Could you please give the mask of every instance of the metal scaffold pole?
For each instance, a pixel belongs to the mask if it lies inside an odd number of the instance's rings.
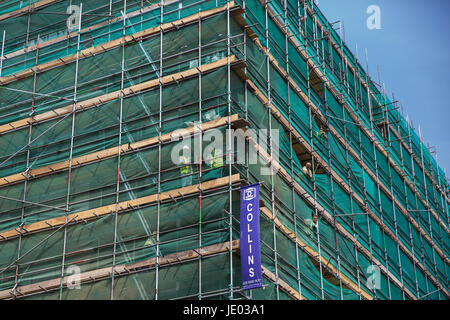
[[[316,174],[316,170],[315,157],[317,153],[314,140],[313,123],[314,119],[312,114],[312,110],[311,103],[308,103],[309,125],[309,137],[311,149],[311,153],[312,179],[314,199],[313,204],[314,215],[319,215],[318,206],[317,195]],[[316,239],[318,251],[318,255],[317,259],[319,262],[320,284],[320,289],[321,299],[325,300],[323,272],[320,236],[320,228],[318,225],[317,230],[317,235]],[[310,81],[311,68],[309,64],[307,64],[307,91],[308,101],[311,102],[312,92],[311,94],[312,89],[311,80]],[[305,34],[307,34],[307,21],[308,17],[307,12],[307,5],[305,0],[304,5],[304,16],[305,14],[304,22],[305,22],[304,26]],[[308,37],[305,38],[305,48],[309,47],[308,46]]]
[[[250,152],[251,148],[248,139],[245,139],[245,181],[251,181],[251,175],[249,167],[250,157],[251,159]],[[247,66],[248,62],[247,51],[248,42],[247,33],[244,29],[243,36],[243,54],[244,66],[243,71],[246,77],[248,76],[248,70]],[[248,95],[252,93],[249,90],[248,82],[244,82],[244,119],[248,122],[250,121],[248,103]],[[243,18],[246,19],[246,1],[244,0],[242,1],[243,13]],[[248,296],[245,296],[245,292],[242,294],[248,299],[253,299],[253,290],[251,289]],[[237,159],[237,163],[239,163],[239,159]]]
[[[293,147],[294,139],[292,131],[293,130],[292,117],[293,110],[291,104],[291,86],[288,81],[287,90],[287,97],[289,124],[289,132],[290,154],[289,153],[290,161],[291,177],[295,177],[296,173],[294,173],[294,152]],[[295,263],[298,291],[301,297],[302,295],[302,284],[300,263],[299,246],[298,241],[295,241],[295,255],[296,265]],[[296,204],[295,197],[296,195],[295,188],[293,185],[289,188],[291,189],[292,203],[292,218],[294,221],[294,233],[297,238],[298,232],[297,220],[296,211]],[[289,78],[290,76],[290,68],[291,62],[289,54],[289,40],[286,32],[285,37],[286,67],[286,71]],[[287,25],[288,23],[288,19],[287,0],[284,0],[284,24]],[[297,13],[300,19],[300,2],[297,0]],[[301,30],[300,25],[301,23],[299,18],[298,23],[299,23],[298,27],[299,31]]]
[[[82,11],[83,5],[81,2],[78,20],[77,37],[77,47],[75,69],[74,91],[73,98],[72,121],[71,131],[69,160],[68,175],[67,191],[66,206],[65,221],[66,225],[64,228],[64,235],[62,255],[61,272],[60,278],[61,276],[59,295],[59,300],[63,300],[63,294],[64,276],[66,269],[65,267],[66,261],[67,233],[68,213],[70,209],[71,177],[72,179],[72,164],[74,141],[75,136],[74,136],[76,120],[77,95],[78,81],[78,73],[80,50],[81,46],[80,42],[81,38]]]
[[[194,130],[194,140],[198,138],[199,143],[198,165],[199,169],[199,210],[198,243],[198,248],[202,249],[202,191],[202,166],[203,158],[202,160],[203,140],[203,128],[199,128],[198,132],[195,134]],[[198,22],[198,61],[197,65],[200,66],[202,59],[202,30],[201,9],[199,9]],[[203,122],[202,119],[202,74],[203,73],[199,72],[198,77],[198,97],[199,95],[198,110],[199,118],[198,122],[201,126]],[[198,265],[199,269],[198,278],[198,299],[201,300],[202,298],[202,257],[199,253],[198,258]],[[195,161],[191,161],[191,163],[195,163]],[[197,133],[198,137],[196,137]]]
[[[338,278],[339,282],[339,295],[341,300],[343,300],[343,291],[341,274],[341,261],[337,227],[336,223],[337,221],[336,202],[334,190],[334,180],[332,175],[330,172],[329,176],[331,196],[332,208],[332,213],[334,216],[333,222],[335,247],[334,252],[339,274]],[[324,106],[325,112],[325,124],[321,124],[324,131],[320,133],[320,137],[327,140],[326,144],[328,165],[329,168],[333,168],[334,164],[333,159],[331,152],[331,136],[327,138],[326,132],[330,132],[329,115],[328,105],[327,98],[327,86],[325,81],[322,81],[321,87],[322,93],[322,98]],[[326,71],[324,49],[322,42],[322,56],[321,71],[324,75]],[[316,35],[319,39],[323,38],[323,32],[321,28],[321,34],[317,36],[317,30]],[[317,22],[315,21],[316,29],[317,27]],[[319,46],[317,50],[320,50]],[[352,194],[350,194],[351,199]]]
[[[2,43],[1,53],[0,58],[0,78],[2,75],[3,66],[4,56],[4,52],[6,37],[6,30],[3,30]]]
[[[230,271],[229,294],[229,298],[230,300],[234,299],[234,284],[233,277],[234,279],[233,260],[233,250],[232,246],[233,240],[233,208],[232,204],[233,200],[232,193],[233,193],[231,175],[232,177],[232,161],[228,161],[228,172],[229,180],[228,184],[229,194],[229,221],[228,219],[229,227],[228,231],[229,233],[229,267]],[[227,38],[226,42],[227,50],[227,109],[228,123],[227,127],[228,131],[228,141],[231,142],[231,67],[230,62],[231,50],[231,46],[230,15],[230,0],[227,0],[226,21],[227,19],[226,28]],[[231,143],[227,143],[226,150],[226,159],[230,160],[232,151],[231,148]]]
[[[13,293],[15,299],[16,297],[16,289],[19,284],[19,266],[18,262],[20,255],[22,243],[22,232],[19,236],[18,245],[18,251],[16,268],[15,273],[15,281]],[[19,227],[21,231],[23,230],[25,211],[25,206],[27,202],[27,192],[28,180],[29,178],[27,174],[24,182],[23,201],[21,212],[21,222]],[[26,168],[27,173],[30,169],[30,153],[32,137],[33,126],[31,121],[29,125],[28,138],[28,143],[26,153],[27,151]],[[31,110],[30,114],[32,119],[34,116],[34,110],[35,100],[33,95],[33,98],[31,106]],[[36,58],[35,62],[38,63],[39,53],[39,37],[38,35],[37,43]],[[38,74],[34,73],[33,78],[33,94],[36,90],[36,78]],[[1,75],[1,68],[0,70],[0,77]],[[3,58],[3,51],[2,56]]]
[[[270,159],[273,159],[273,150],[272,127],[272,121],[270,105],[272,104],[270,70],[270,66],[269,51],[270,50],[268,24],[268,2],[264,3],[265,14],[264,37],[265,37],[266,47],[268,50],[266,50],[266,71],[267,75],[266,84],[268,99],[266,107],[268,116],[268,140],[269,145],[268,146],[269,151]],[[274,255],[275,275],[275,280],[277,299],[279,299],[278,272],[277,242],[276,235],[276,229],[274,220],[277,216],[278,210],[275,209],[274,188],[274,177],[273,166],[272,161],[267,165],[269,166],[268,170],[270,175],[270,195],[271,209],[273,217],[271,223],[272,221],[273,239],[273,249],[271,250]]]
[[[425,174],[425,170],[422,170],[423,176],[424,186],[425,198],[427,205],[426,211],[427,213],[427,218],[428,228],[431,240],[432,238],[433,240],[433,232],[431,224],[431,212],[430,214],[431,206],[429,201],[427,183],[427,178]],[[422,138],[422,134],[420,126],[419,127],[420,151],[420,158],[422,166],[422,168],[425,168],[424,163],[424,156]],[[435,277],[439,278],[438,274],[435,255],[436,255],[434,247],[431,247],[432,253],[432,261]],[[439,299],[441,298],[441,294],[438,290],[438,295]]]
[[[114,301],[115,274],[116,270],[115,271],[117,256],[118,226],[118,217],[119,209],[120,193],[121,171],[121,157],[122,151],[121,147],[122,143],[123,117],[124,93],[123,95],[124,85],[125,61],[125,44],[126,26],[127,4],[127,0],[123,0],[123,9],[122,16],[123,14],[122,35],[121,62],[120,102],[119,117],[118,151],[117,160],[117,173],[115,204],[116,202],[114,217],[114,229],[113,252],[112,262],[111,281],[111,288],[110,299]]]
[[[357,240],[358,232],[356,228],[353,194],[352,183],[351,178],[353,171],[351,168],[349,160],[349,147],[347,143],[345,146],[346,163],[348,167],[347,170],[347,176],[349,187],[352,190],[350,196],[351,221],[351,228],[353,233],[353,237]],[[356,245],[354,245],[354,256],[356,267],[356,276],[358,284],[358,289],[361,290],[361,273],[364,278],[364,272],[360,273],[361,269],[358,258],[358,249]],[[349,141],[347,126],[348,121],[346,119],[345,107],[341,103],[341,111],[343,115],[343,120],[342,124],[344,133],[344,140]],[[339,92],[342,97],[344,93],[344,86],[343,73],[342,68],[343,66],[342,61],[339,65]],[[362,179],[363,183],[362,188],[362,192],[364,196],[364,205],[367,206],[367,195],[365,187],[364,179],[365,171],[361,169],[362,173]],[[361,131],[358,125],[358,140],[360,151],[360,157],[362,157]],[[360,300],[362,297],[360,294]],[[340,44],[342,47],[342,42]]]
[[[414,243],[412,231],[412,227],[410,223],[408,223],[409,238],[411,249],[413,256],[416,256],[415,250],[419,251],[423,257],[422,249],[418,250],[414,247]],[[406,180],[402,179],[403,184],[404,196],[404,201],[406,204],[406,209],[409,213],[412,210],[410,202],[407,195],[407,187]],[[420,295],[419,285],[417,275],[416,264],[414,261],[414,279],[416,292],[416,296],[419,297]],[[406,176],[406,169],[403,152],[403,148],[400,147],[400,158],[402,174],[404,176]],[[389,154],[390,150],[394,150],[392,143],[391,136],[391,130],[388,130],[387,135],[388,139],[387,140],[389,148],[388,149],[388,156]],[[412,204],[413,207],[418,208],[418,202],[417,195],[418,194],[414,193],[414,200],[416,202]],[[389,123],[389,118],[386,112],[385,122]],[[416,185],[415,176],[413,176],[413,185]],[[392,185],[394,183],[391,181]]]
[[[408,120],[408,134],[409,146],[411,151],[409,154],[411,161],[411,168],[413,179],[413,184],[416,185],[416,180],[417,174],[416,176],[415,169],[412,148],[412,138],[410,124]],[[419,233],[419,238],[421,246],[420,248],[421,250],[421,257],[422,261],[425,261],[426,253],[425,249],[423,245],[423,238],[422,234]],[[421,213],[418,211],[413,212],[413,213],[418,221],[421,221]],[[426,293],[430,292],[428,284],[428,278],[426,274],[425,273]],[[417,198],[417,194],[415,194],[416,206],[418,203]]]
[[[155,266],[156,270],[155,274],[156,278],[155,283],[155,300],[159,300],[159,280],[160,268],[159,264],[160,254],[160,231],[161,197],[161,181],[162,159],[161,161],[162,145],[161,139],[162,133],[162,118],[163,90],[162,85],[161,78],[163,74],[163,31],[162,27],[164,15],[164,0],[162,0],[160,7],[160,27],[159,36],[160,40],[159,57],[159,77],[160,75],[159,84],[159,110],[158,133],[158,183],[157,181],[158,186],[157,217],[156,244],[156,262]]]

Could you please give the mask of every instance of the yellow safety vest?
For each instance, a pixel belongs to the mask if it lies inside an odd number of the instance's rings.
[[[146,246],[150,246],[153,245],[153,244],[150,238],[147,238],[147,239],[144,245]]]
[[[187,174],[191,173],[191,166],[189,165],[185,165],[180,168],[180,173],[183,174]],[[182,156],[181,159],[183,160],[182,162],[183,164],[187,164],[188,163],[188,159],[186,157]]]
[[[210,156],[211,156],[210,160],[208,161],[210,166],[213,168],[219,167],[223,166],[223,158],[224,157],[220,156],[217,157],[216,153],[216,149],[214,149]]]
[[[318,139],[325,140],[327,139],[326,133],[324,130],[323,132],[319,130],[320,131],[315,131],[315,134]]]
[[[154,237],[156,234],[155,230],[154,232],[151,233],[151,234],[146,240],[144,244],[144,246],[151,246],[155,244]]]
[[[314,223],[313,223],[312,219],[306,219],[308,220],[307,223],[307,227],[306,225],[303,229],[307,235],[312,235],[315,228],[316,230],[318,229],[314,227]]]

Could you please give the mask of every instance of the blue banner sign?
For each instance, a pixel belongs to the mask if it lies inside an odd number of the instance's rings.
[[[259,199],[259,184],[253,184],[241,188],[240,219],[240,252],[241,262],[242,284],[243,290],[247,290],[262,287],[262,273],[261,264],[260,241]]]

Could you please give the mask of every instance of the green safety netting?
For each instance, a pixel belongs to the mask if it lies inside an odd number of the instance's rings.
[[[76,117],[58,118],[33,125],[30,137],[28,125],[0,136],[0,173],[2,177],[67,160],[70,154],[76,157],[115,147],[120,143],[132,143],[191,126],[197,121],[209,121],[212,110],[215,118],[228,116],[228,93],[230,89],[230,112],[247,118],[252,129],[277,130],[279,134],[258,142],[264,150],[277,156],[278,163],[307,192],[313,195],[314,184],[301,170],[306,161],[287,128],[244,84],[242,75],[223,67],[215,71],[124,97],[76,113]],[[84,272],[111,266],[115,255],[115,264],[125,264],[224,242],[231,236],[227,221],[230,199],[233,203],[233,214],[238,216],[238,193],[229,199],[227,193],[203,198],[201,208],[198,196],[158,205],[153,204],[119,213],[117,217],[110,215],[65,228],[55,233],[44,231],[24,236],[19,249],[18,238],[0,242],[0,270],[11,265],[20,267],[17,283],[24,285],[61,277],[63,245],[66,241],[65,266],[76,265]],[[31,103],[37,115],[70,105],[75,93],[74,86],[77,73],[77,100],[81,101],[120,90],[122,78],[124,88],[189,69],[218,60],[227,56],[227,14],[222,13],[195,23],[138,41],[63,65],[11,83],[0,89],[0,125],[29,117]],[[447,266],[392,202],[331,133],[321,134],[321,122],[313,115],[298,93],[251,40],[244,41],[242,28],[230,18],[231,52],[239,58],[245,58],[247,75],[263,94],[308,144],[313,143],[316,151],[361,198],[367,198],[369,206],[393,230],[398,230],[400,240],[410,249],[409,234],[416,250],[425,255],[415,254],[432,274],[437,274],[446,287]],[[61,208],[67,205],[73,213],[123,201],[144,197],[199,182],[200,167],[195,164],[191,178],[180,177],[180,169],[170,161],[172,142],[73,168],[70,175],[65,171],[0,188],[0,195]],[[232,168],[202,169],[202,181],[216,179],[239,171],[247,180],[264,182],[260,198],[272,210],[272,189],[277,214],[281,222],[311,248],[321,252],[322,257],[372,296],[384,299],[403,299],[402,291],[381,273],[381,289],[373,293],[366,285],[367,269],[374,263],[359,251],[356,257],[354,245],[327,222],[320,218],[318,235],[309,229],[313,210],[281,175],[269,176],[260,173],[270,165],[260,162]],[[158,272],[154,269],[117,277],[114,281],[114,297],[121,299],[155,299],[156,276],[159,280],[158,299],[199,297],[199,293],[216,292],[216,297],[227,298],[230,267],[228,253],[201,259],[201,274],[198,261],[162,267]],[[355,292],[341,285],[322,269],[322,275],[317,262],[262,215],[261,219],[262,265],[308,299],[360,299]],[[389,190],[393,184],[394,193],[404,207],[424,209],[413,193],[381,152],[374,152],[373,143],[328,89],[309,90],[310,98],[342,136]],[[336,220],[400,280],[401,267],[404,284],[411,292],[428,293],[434,285],[397,245],[372,219],[364,215],[340,217]],[[290,40],[285,47],[285,36],[271,18],[266,21],[264,7],[257,1],[246,1],[247,17],[263,47],[268,46],[279,67],[290,72],[290,79],[304,92],[308,93],[308,80],[312,72]],[[0,29],[6,29],[5,53],[10,53],[26,46],[24,32],[29,46],[35,44],[38,34],[42,42],[67,34],[65,15],[56,18],[50,12],[67,10],[67,1],[58,1],[35,13],[1,21]],[[348,91],[343,97],[366,126],[369,117],[367,92],[360,82],[354,91],[355,74],[349,70],[342,75],[342,60],[335,49],[326,51],[332,57],[314,56],[314,61],[326,60],[325,74],[337,85],[340,76],[344,76]],[[0,203],[0,232],[31,223],[62,216],[63,211],[1,198]],[[362,213],[363,209],[326,173],[314,176],[318,203],[333,215]],[[74,37],[4,61],[2,76],[19,72],[32,66],[76,53],[78,40]],[[416,185],[422,196],[427,192],[431,204],[445,223],[447,214],[442,201],[434,196],[434,187],[417,164],[410,166],[411,159],[402,145],[394,144],[390,154],[397,164],[405,163],[410,181],[414,169]],[[163,7],[163,22],[170,22],[227,3],[213,1],[197,2],[193,0],[173,2]],[[161,8],[134,16],[130,13],[140,8],[140,1],[128,1],[125,34],[130,35],[161,24]],[[122,36],[122,20],[82,32],[80,49],[98,46]],[[111,280],[93,281],[81,290],[61,290],[62,297],[69,299],[110,299]],[[433,232],[433,240],[448,253],[448,236],[431,214],[427,219],[413,215],[427,233]],[[424,154],[426,168],[432,168],[433,178],[446,186],[444,174],[413,133],[413,150],[417,158]],[[265,279],[266,288],[252,291],[251,298],[292,298]],[[13,267],[0,273],[0,289],[11,289],[16,282]],[[83,5],[83,13],[104,13],[110,1],[92,1]],[[108,20],[106,16],[98,20],[87,14],[82,19],[82,29]],[[300,44],[305,42],[297,31],[296,21],[289,17],[288,27]],[[240,283],[239,256],[233,255],[234,283]],[[110,17],[120,17],[124,2],[114,0]],[[60,291],[37,294],[37,298],[58,299]],[[306,32],[314,38],[313,19],[308,13]],[[11,1],[0,7],[0,13],[15,9],[18,3]],[[268,6],[283,16],[283,3],[275,1]],[[303,12],[303,5],[289,1],[288,11]],[[344,47],[350,63],[364,76],[364,72]],[[37,248],[14,265],[15,258],[38,244]],[[238,225],[233,225],[233,238],[238,239]],[[307,50],[312,57],[316,49],[309,43]],[[21,26],[29,21],[31,27],[27,33]],[[411,129],[402,121],[403,135]],[[159,253],[156,245],[156,230],[159,230]],[[328,46],[328,42],[322,39],[316,46]],[[371,84],[379,102],[383,98]],[[19,149],[36,138],[30,148]],[[13,90],[37,92],[39,96]],[[361,98],[362,110],[354,101]],[[198,46],[200,40],[202,47],[200,60]],[[375,135],[379,140],[382,134],[375,130]],[[434,261],[439,272],[434,273]]]

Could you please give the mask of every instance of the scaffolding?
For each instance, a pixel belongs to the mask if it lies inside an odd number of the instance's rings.
[[[384,87],[375,83],[348,48],[344,40],[312,0],[165,0],[161,1],[133,0],[7,0],[0,5],[1,56],[0,71],[0,299],[367,299],[449,299],[449,185],[446,175],[420,137],[400,113],[396,99],[389,100]],[[241,284],[239,241],[239,188],[249,183],[259,183],[263,288],[243,292]],[[245,137],[245,161],[236,161],[239,147],[223,142],[223,154],[203,158],[214,131],[233,141],[232,128]],[[180,128],[185,139],[200,148],[189,150],[188,163],[172,163],[171,154],[179,145]],[[251,130],[268,132],[264,140],[244,134]],[[73,288],[73,270],[78,270],[79,288]],[[318,215],[317,228],[311,228],[311,218]],[[249,159],[256,153],[260,160],[256,164]],[[304,169],[309,162],[312,172]],[[380,283],[372,285],[375,276]]]

